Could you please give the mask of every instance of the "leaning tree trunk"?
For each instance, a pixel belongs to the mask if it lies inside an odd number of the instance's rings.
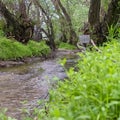
[[[60,7],[65,17],[68,29],[69,29],[69,43],[72,44],[76,45],[77,41],[78,41],[77,38],[76,32],[74,31],[71,19],[68,13],[65,8],[62,4],[60,0],[58,0],[59,7]]]
[[[67,11],[63,5],[62,4],[60,0],[51,0],[53,3],[56,9],[61,20],[60,23],[61,21],[62,31],[64,36],[65,34],[68,35],[64,37],[66,38],[68,43],[76,45],[76,44],[78,40],[75,30],[73,28],[72,22],[70,17]],[[60,12],[61,10],[62,12],[63,13]],[[64,22],[64,27],[63,25]]]
[[[25,12],[24,6],[22,6],[21,7],[21,14],[19,18],[19,19],[14,15],[11,13],[10,12],[6,7],[4,3],[0,0],[0,13],[2,14],[6,21],[6,25],[4,30],[7,36],[9,37],[13,37],[18,41],[22,43],[27,43],[32,36],[33,34],[33,24],[30,19],[29,20],[25,13],[23,13],[23,11]],[[20,4],[22,5],[22,3]]]
[[[47,27],[46,30],[43,28],[41,28],[41,31],[44,32],[47,37],[48,37],[49,41],[47,41],[49,46],[50,46],[51,50],[54,51],[55,51],[56,47],[54,39],[55,39],[54,32],[53,24],[51,19],[51,15],[50,17],[49,12],[46,12],[46,11],[43,7],[39,2],[38,0],[33,0],[34,4],[38,6],[41,10],[43,15],[42,17],[44,18],[44,21]]]
[[[56,10],[59,17],[60,26],[61,36],[59,39],[63,42],[67,43],[67,39],[68,35],[67,36],[68,29],[67,31],[68,27],[66,27],[66,21],[63,14],[61,12],[57,1],[53,0],[51,0]]]

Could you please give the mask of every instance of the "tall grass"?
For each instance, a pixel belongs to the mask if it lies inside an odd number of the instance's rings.
[[[69,77],[69,80],[65,80],[64,82],[59,82],[57,89],[53,89],[50,93],[50,98],[47,111],[42,109],[43,110],[38,110],[38,120],[120,120],[120,42],[118,41],[114,41],[107,43],[105,47],[101,48],[102,52],[103,53],[95,52],[87,52],[83,54],[79,54],[80,58],[77,65],[78,70],[76,72],[72,67],[67,73]]]
[[[26,57],[33,56],[42,56],[42,54],[48,54],[50,51],[49,47],[46,45],[44,41],[43,41],[39,43],[32,41],[28,41],[30,42],[26,45],[24,45],[14,40],[11,40],[4,37],[1,37],[0,40],[0,59],[3,60],[11,60],[11,59],[13,60]]]

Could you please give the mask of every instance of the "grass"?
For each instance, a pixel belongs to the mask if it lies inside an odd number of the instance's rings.
[[[79,54],[80,58],[77,65],[78,70],[76,72],[72,67],[67,73],[69,77],[69,80],[65,80],[63,83],[63,81],[58,83],[57,89],[54,89],[50,91],[50,99],[48,104],[47,105],[47,111],[43,109],[37,111],[38,120],[120,120],[120,41],[113,40],[115,41],[110,42],[105,45],[105,47],[100,48],[102,51],[102,53],[96,52],[97,51],[91,52],[87,52],[83,54]]]
[[[1,37],[0,40],[0,59],[3,60],[12,60],[10,59],[15,60],[21,58],[35,56],[42,56],[44,53],[45,55],[49,54],[50,50],[48,46],[46,45],[44,41],[38,43],[34,41],[28,41],[30,42],[26,45],[24,45],[14,40],[11,40],[4,37]]]
[[[73,45],[67,44],[69,43],[60,42],[59,47],[57,48],[64,49],[73,50],[77,48]]]

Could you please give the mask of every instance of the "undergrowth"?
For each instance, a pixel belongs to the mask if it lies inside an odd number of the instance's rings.
[[[15,60],[21,58],[27,57],[38,56],[42,56],[43,54],[47,55],[50,51],[49,47],[46,45],[44,41],[38,43],[34,41],[31,41],[31,39],[27,45],[24,45],[14,40],[8,39],[4,37],[1,37],[0,40],[0,59],[3,60]]]
[[[59,47],[60,49],[64,49],[73,50],[77,48],[73,45],[67,44],[69,43],[60,42]]]
[[[6,116],[7,109],[3,109],[2,112],[0,109],[0,120],[16,120],[16,119],[9,117]]]
[[[72,68],[67,72],[69,79],[70,80],[60,81],[56,88],[50,91],[50,99],[48,104],[47,105],[47,109],[37,110],[37,115],[38,120],[120,120],[120,41],[115,40],[106,44],[105,43],[105,47],[99,48],[103,51],[100,53],[95,51],[93,52],[89,52],[89,51],[83,54],[79,53],[80,59],[77,65],[77,71]]]

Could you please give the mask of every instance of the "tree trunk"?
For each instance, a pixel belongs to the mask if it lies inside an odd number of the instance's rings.
[[[89,15],[88,18],[90,26],[93,27],[100,22],[100,10],[101,0],[91,0],[90,3]]]
[[[22,10],[20,15],[19,19],[14,15],[11,13],[10,12],[6,7],[4,3],[0,0],[0,11],[3,16],[4,17],[6,21],[6,25],[4,30],[7,36],[9,37],[13,37],[18,41],[22,43],[27,43],[31,38],[33,34],[33,25],[31,20],[29,19],[28,18],[25,13],[22,12],[25,12],[23,8],[25,7],[23,6],[21,7],[24,7],[20,10]]]
[[[90,2],[90,6],[88,20],[90,26],[89,27],[90,31],[90,35],[91,37],[95,42],[96,44],[98,40],[98,38],[100,38],[101,29],[98,28],[100,27],[98,27],[100,23],[100,10],[101,0],[91,0]]]
[[[90,9],[91,12],[89,12],[89,18],[90,28],[92,28],[91,37],[97,44],[98,45],[102,45],[104,41],[105,43],[107,40],[106,36],[108,35],[108,29],[111,25],[115,26],[120,18],[120,7],[119,0],[111,0],[111,1],[108,7],[108,10],[104,17],[102,21],[100,21],[100,16],[99,17],[100,7],[100,1],[98,0],[91,0],[91,4]],[[95,7],[92,7],[92,5],[95,5]],[[98,1],[99,3],[99,4],[95,2]],[[99,18],[97,18],[98,16]]]

